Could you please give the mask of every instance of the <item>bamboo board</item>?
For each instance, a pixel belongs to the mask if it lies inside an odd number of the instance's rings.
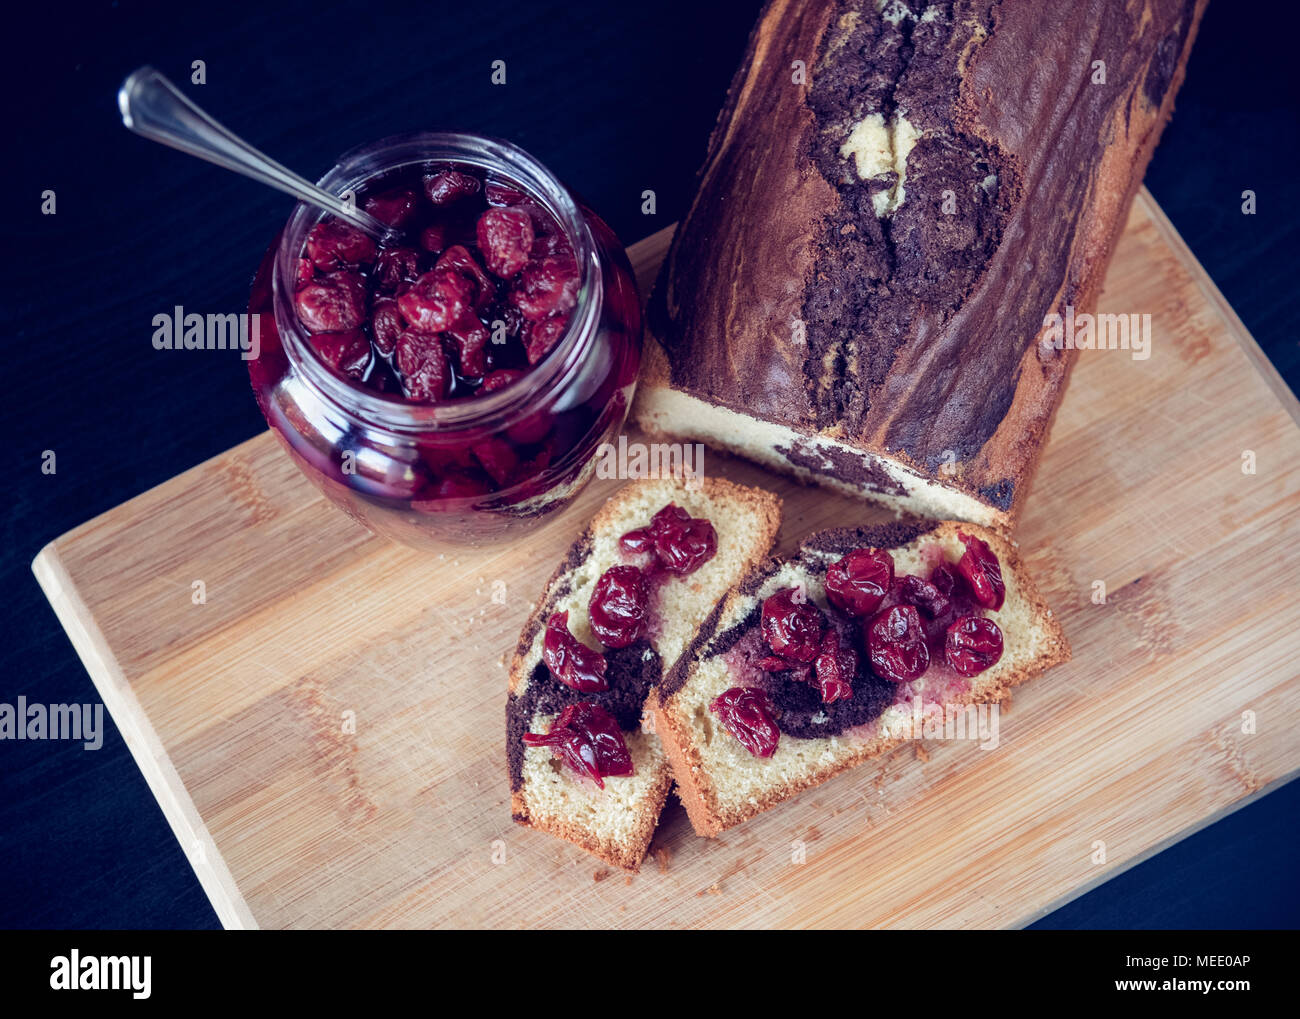
[[[509,547],[437,557],[383,543],[325,504],[266,432],[89,522],[46,546],[32,566],[226,927],[597,926],[1021,926],[1292,775],[1300,765],[1300,607],[1297,559],[1300,443],[1297,403],[1144,190],[1135,206],[1106,283],[1102,311],[1151,312],[1154,336],[1148,361],[1121,351],[1083,351],[1017,536],[1074,646],[1074,661],[1017,691],[991,753],[969,742],[930,741],[848,773],[713,841],[698,839],[671,798],[646,867],[627,879],[567,844],[511,824],[503,760],[504,657],[561,552],[616,483],[594,483],[563,518]],[[786,500],[785,548],[813,529],[874,519],[879,513],[714,454],[706,471],[775,488]],[[665,229],[632,249],[643,283],[651,279],[669,239]],[[193,581],[204,581],[206,603],[192,603]],[[1254,451],[1255,474],[1242,473],[1244,451]],[[1095,581],[1106,584],[1105,604],[1094,604]]]

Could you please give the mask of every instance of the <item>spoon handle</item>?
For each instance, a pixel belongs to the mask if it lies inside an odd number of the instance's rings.
[[[118,104],[125,126],[133,132],[266,184],[307,203],[320,207],[349,222],[376,239],[385,240],[393,232],[378,219],[314,185],[254,148],[204,112],[153,67],[145,66],[134,71],[125,79],[118,93]]]

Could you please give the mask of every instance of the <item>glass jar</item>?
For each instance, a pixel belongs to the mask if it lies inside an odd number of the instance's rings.
[[[294,310],[294,285],[308,232],[324,217],[315,207],[299,204],[261,264],[251,291],[250,314],[259,315],[260,349],[249,365],[251,385],[268,424],[309,479],[333,502],[373,532],[412,545],[479,544],[526,531],[568,504],[593,475],[600,446],[618,435],[630,407],[639,367],[642,331],[640,302],[630,264],[614,233],[530,155],[509,143],[470,135],[427,132],[386,139],[346,154],[318,185],[340,196],[406,168],[462,166],[522,191],[554,218],[570,242],[581,280],[567,329],[553,348],[519,379],[496,391],[437,403],[417,403],[372,389],[328,368],[308,345],[309,336]],[[490,484],[463,484],[465,469],[482,471],[476,458],[491,449],[508,461],[508,475],[496,470]]]

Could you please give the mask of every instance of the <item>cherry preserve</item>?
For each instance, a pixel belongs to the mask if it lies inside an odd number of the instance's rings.
[[[349,223],[300,204],[264,259],[253,284],[250,311],[259,315],[260,353],[250,364],[250,379],[264,415],[300,467],[331,500],[376,532],[410,544],[477,543],[516,533],[566,505],[591,477],[600,444],[616,437],[629,408],[640,360],[641,307],[627,256],[608,227],[526,153],[506,143],[464,135],[425,134],[389,139],[348,154],[320,183],[391,227],[394,235],[378,242]]]

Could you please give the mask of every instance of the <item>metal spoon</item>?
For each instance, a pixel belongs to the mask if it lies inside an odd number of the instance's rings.
[[[354,205],[319,188],[268,157],[234,134],[203,111],[154,68],[145,66],[131,73],[119,89],[118,104],[125,126],[137,134],[198,157],[268,185],[335,215],[383,243],[391,243],[400,237],[400,233]]]

